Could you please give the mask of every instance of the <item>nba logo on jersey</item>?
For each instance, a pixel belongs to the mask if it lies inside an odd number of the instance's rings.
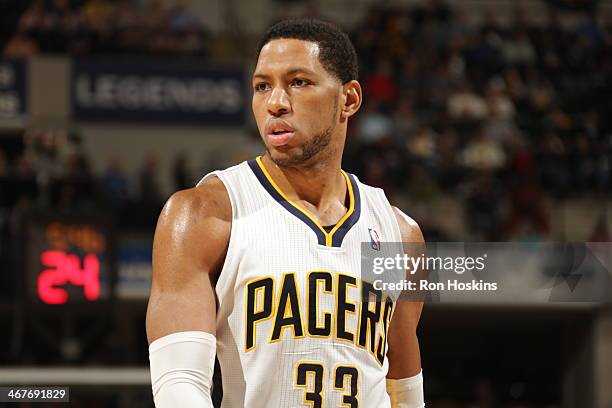
[[[374,229],[372,228],[368,228],[369,233],[371,241],[371,248],[380,252],[381,246],[380,240],[378,232]]]

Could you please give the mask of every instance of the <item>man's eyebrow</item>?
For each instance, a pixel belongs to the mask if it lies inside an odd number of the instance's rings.
[[[292,68],[286,71],[284,75],[290,76],[288,75],[293,75],[297,73],[302,73],[311,75],[315,75],[315,72],[306,68],[305,68],[295,67],[297,68]],[[253,75],[253,79],[258,79],[256,78],[265,79],[269,79],[270,77],[271,76],[263,73],[256,73]]]
[[[269,75],[259,73],[256,73],[253,75],[253,79],[259,78],[264,79],[268,79],[269,77]]]
[[[286,75],[292,75],[298,73],[303,73],[313,75],[316,73],[306,68],[292,68],[286,72]]]

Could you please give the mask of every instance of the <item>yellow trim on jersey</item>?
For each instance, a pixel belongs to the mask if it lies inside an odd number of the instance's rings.
[[[349,208],[342,218],[340,219],[329,233],[323,228],[320,224],[309,212],[298,205],[293,201],[289,199],[276,183],[271,176],[263,164],[262,157],[258,155],[256,161],[265,176],[276,191],[291,205],[307,217],[318,227],[325,237],[325,246],[332,246],[333,239],[333,235],[352,214],[355,208],[355,201],[353,188],[348,175],[341,169],[341,172],[345,179],[349,196]]]

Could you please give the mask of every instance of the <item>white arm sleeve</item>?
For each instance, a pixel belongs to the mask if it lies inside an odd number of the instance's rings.
[[[215,363],[216,345],[216,339],[214,335],[201,331],[188,331],[174,333],[160,338],[152,342],[149,347],[150,368],[153,396],[156,408],[194,407],[203,408],[212,408],[211,387]]]
[[[422,371],[415,376],[401,379],[386,379],[386,385],[387,393],[389,394],[392,408],[425,408],[423,385],[423,380]]]

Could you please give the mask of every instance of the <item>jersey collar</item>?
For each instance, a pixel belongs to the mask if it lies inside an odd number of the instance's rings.
[[[330,247],[340,247],[345,236],[353,225],[357,222],[360,216],[361,208],[361,202],[359,189],[354,176],[343,171],[342,174],[346,180],[349,197],[349,209],[328,234],[316,219],[307,211],[288,198],[284,192],[280,189],[265,167],[260,156],[253,160],[249,160],[248,164],[259,181],[266,191],[281,205],[288,211],[307,225],[316,234],[319,245]]]

